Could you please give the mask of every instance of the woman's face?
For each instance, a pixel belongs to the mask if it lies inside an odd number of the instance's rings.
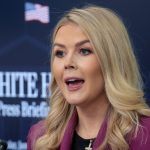
[[[54,54],[54,58],[52,66],[53,70],[54,77],[63,95],[68,103],[78,106],[85,106],[88,104],[101,100],[101,98],[105,97],[104,86],[104,82],[103,77],[101,71],[100,65],[95,54],[91,44],[88,38],[78,25],[72,23],[68,23],[60,28],[58,31],[54,40],[54,46],[53,50]]]

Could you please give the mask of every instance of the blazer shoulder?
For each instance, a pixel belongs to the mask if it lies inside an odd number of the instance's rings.
[[[33,147],[37,139],[43,135],[44,135],[46,129],[45,124],[45,120],[42,120],[37,123],[31,126],[31,128],[29,130],[27,137],[27,150],[33,150]]]
[[[139,150],[149,150],[150,146],[150,117],[144,116],[142,116],[140,120],[140,123],[138,132],[136,137],[134,138],[133,139],[131,143],[131,150],[136,150],[134,149]]]

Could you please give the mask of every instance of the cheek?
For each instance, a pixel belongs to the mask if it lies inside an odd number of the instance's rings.
[[[91,83],[93,87],[93,85],[98,88],[103,88],[104,86],[104,81],[103,76],[99,63],[96,61],[92,61],[86,65],[86,69],[85,73],[88,79],[89,77],[90,81],[90,85]]]
[[[62,64],[61,64],[57,61],[54,60],[52,66],[52,70],[54,77],[58,83],[58,80],[60,80],[62,72]]]
[[[79,66],[80,64],[80,68],[82,68],[82,69],[85,73],[86,74],[92,76],[92,77],[97,75],[102,76],[100,65],[97,60],[95,56],[94,57],[87,59],[89,60],[83,61],[81,62],[80,60]]]
[[[100,69],[99,67],[95,67],[95,69],[93,66],[93,70],[92,68],[90,76],[92,84],[94,84],[94,86],[98,85],[102,86],[104,84],[104,80]]]

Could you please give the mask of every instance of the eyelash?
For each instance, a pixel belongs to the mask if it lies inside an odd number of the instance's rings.
[[[85,48],[81,48],[79,51],[79,53],[83,56],[84,56],[88,55],[92,53],[92,50]],[[54,54],[56,57],[61,58],[65,56],[65,52],[62,50],[56,50]],[[85,54],[85,52],[86,52],[86,53]]]
[[[64,55],[65,52],[62,50],[55,50],[57,51],[53,54],[56,56],[60,58],[64,57],[65,53]],[[62,56],[62,54],[63,54],[63,55]]]
[[[80,51],[81,54],[85,56],[91,54],[93,52],[89,49],[85,48],[81,48]],[[83,50],[85,52],[89,52],[85,54],[86,53],[83,54]]]

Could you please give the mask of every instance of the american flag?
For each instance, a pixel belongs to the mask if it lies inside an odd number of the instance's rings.
[[[50,21],[49,12],[49,8],[48,6],[44,6],[40,4],[30,3],[32,2],[26,2],[25,5],[25,21],[34,21],[32,20],[40,21],[42,23],[49,23]]]

